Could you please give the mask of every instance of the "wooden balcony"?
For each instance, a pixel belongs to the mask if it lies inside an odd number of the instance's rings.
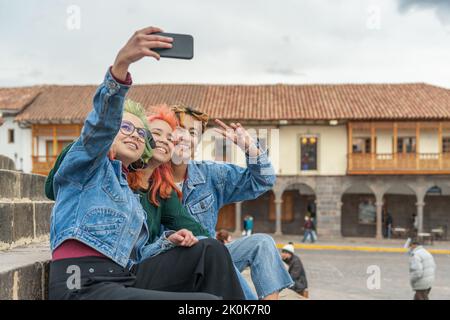
[[[370,122],[348,122],[348,157],[347,173],[352,175],[359,174],[450,174],[450,154],[449,150],[450,132],[450,122],[425,121],[405,122],[388,121],[380,122],[374,121]],[[444,141],[447,146],[444,148]]]
[[[391,154],[355,153],[348,154],[348,174],[358,175],[359,174],[450,174],[450,153],[405,153]]]
[[[58,156],[66,145],[67,145],[76,139],[80,134],[82,126],[77,124],[66,125],[66,124],[55,125],[45,124],[34,124],[32,127],[32,172],[36,174],[48,175],[54,164]]]

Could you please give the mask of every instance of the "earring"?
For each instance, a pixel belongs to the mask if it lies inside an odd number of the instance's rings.
[[[130,165],[129,168],[133,171],[141,170],[146,168],[146,165],[142,158],[138,160]]]

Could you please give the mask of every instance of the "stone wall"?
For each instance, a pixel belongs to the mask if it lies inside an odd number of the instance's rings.
[[[28,174],[6,170],[0,170],[0,249],[3,249],[42,240],[43,238],[48,237],[50,225],[50,213],[52,209],[53,202],[45,198],[44,189],[45,177],[43,176]]]
[[[0,273],[0,300],[46,300],[48,297],[48,282],[49,260],[44,261],[28,262],[28,263],[8,270]]]
[[[45,198],[44,191],[45,177],[8,170],[0,170],[0,300],[23,299],[36,300],[47,299],[47,288],[48,262],[50,258],[50,252],[48,244],[50,225],[50,218],[53,202]]]

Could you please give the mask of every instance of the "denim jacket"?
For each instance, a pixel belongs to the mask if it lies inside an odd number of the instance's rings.
[[[93,103],[93,109],[86,119],[81,135],[75,142],[66,155],[54,177],[53,185],[56,202],[52,211],[50,237],[52,251],[56,249],[60,244],[69,239],[74,239],[86,244],[114,261],[121,266],[130,268],[135,264],[146,258],[167,250],[174,246],[165,237],[169,234],[164,234],[152,244],[146,245],[149,235],[146,219],[146,215],[140,203],[139,195],[134,194],[128,185],[126,177],[122,171],[122,163],[117,160],[111,160],[106,156],[119,130],[122,119],[124,99],[130,87],[118,83],[108,72],[102,85],[97,89]]]
[[[256,157],[246,157],[247,168],[240,167],[232,164],[209,161],[190,161],[188,165],[187,178],[183,186],[183,198],[182,202],[192,216],[208,230],[211,235],[215,235],[215,230],[218,218],[218,211],[225,205],[236,202],[254,199],[272,188],[276,180],[276,176],[266,152],[265,152]]]

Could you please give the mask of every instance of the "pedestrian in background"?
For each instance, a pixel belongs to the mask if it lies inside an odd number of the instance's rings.
[[[302,241],[303,243],[306,242],[306,241],[309,237],[312,244],[313,242],[314,244],[315,240],[313,232],[314,226],[312,219],[308,216],[305,216],[304,233],[304,237]]]
[[[308,284],[305,271],[302,263],[299,257],[295,253],[293,244],[291,242],[282,248],[281,256],[283,260],[289,267],[288,271],[291,277],[294,282],[294,286],[290,287],[290,289],[296,292],[300,295],[305,298],[309,298],[308,288]]]
[[[221,229],[221,230],[217,232],[216,237],[216,239],[220,242],[224,244],[230,243],[232,240],[231,234],[226,230],[225,229]]]
[[[410,222],[411,226],[409,227],[411,228],[410,237],[413,238],[417,236],[418,230],[418,218],[416,213],[412,213],[411,219]]]
[[[412,241],[409,246],[410,250],[409,251],[410,258],[409,263],[410,283],[414,292],[415,290],[414,300],[429,300],[429,294],[435,279],[435,273],[436,267],[434,259],[432,255],[417,241]]]
[[[253,221],[253,217],[247,214],[244,220],[244,236],[248,236],[252,235],[253,231],[254,222]]]
[[[386,238],[391,239],[392,235],[393,219],[391,214],[387,209],[385,206],[383,209],[382,224],[383,222],[384,231],[383,229],[384,237]]]

